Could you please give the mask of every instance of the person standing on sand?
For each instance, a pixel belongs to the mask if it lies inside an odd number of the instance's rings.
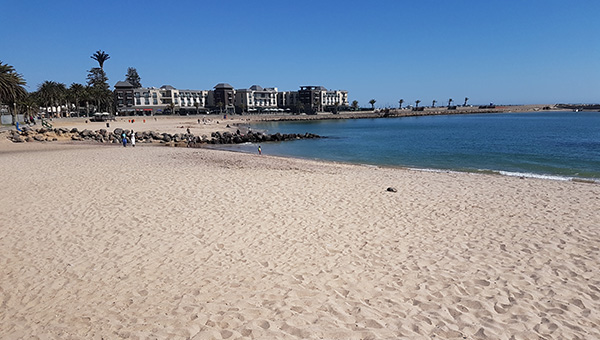
[[[131,136],[131,143],[132,147],[135,147],[135,133],[132,129]]]
[[[258,147],[258,154],[261,155],[262,154],[262,150],[260,144]]]
[[[125,133],[123,133],[122,136],[122,142],[124,147],[126,147],[127,142],[127,138]]]

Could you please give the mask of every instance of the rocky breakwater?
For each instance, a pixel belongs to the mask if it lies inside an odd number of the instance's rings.
[[[213,144],[230,144],[253,143],[276,141],[285,141],[301,139],[310,139],[321,138],[321,136],[312,133],[298,134],[282,134],[278,133],[272,134],[266,134],[259,132],[250,132],[246,134],[223,132],[225,133],[213,132],[208,143]]]
[[[34,129],[25,125],[21,131],[12,130],[8,133],[7,138],[15,143],[32,142],[73,141],[84,141],[104,143],[112,143],[117,144],[122,142],[123,134],[129,143],[133,134],[137,143],[146,143],[163,144],[169,146],[183,146],[198,147],[204,144],[236,144],[252,142],[252,143],[274,141],[285,141],[289,140],[322,138],[315,134],[308,133],[302,134],[266,134],[259,132],[252,132],[247,134],[224,132],[212,132],[210,139],[207,135],[200,136],[196,136],[192,134],[182,133],[170,134],[153,131],[133,132],[133,130],[117,128],[112,131],[102,129],[94,131],[86,129],[80,131],[76,128],[69,129],[65,128],[58,128],[50,129],[44,128]]]

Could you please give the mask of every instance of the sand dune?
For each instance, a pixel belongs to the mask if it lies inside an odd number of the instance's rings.
[[[2,176],[0,227],[0,332],[2,338],[112,339],[116,338],[233,339],[237,338],[368,339],[423,338],[460,339],[600,339],[599,209],[600,185],[469,174],[435,173],[318,162],[199,149],[139,146],[134,149],[110,145],[0,144],[0,148],[0,172]],[[397,194],[385,191],[389,185],[398,189]]]

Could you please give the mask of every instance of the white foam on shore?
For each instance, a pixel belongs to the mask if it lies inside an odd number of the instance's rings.
[[[518,177],[531,178],[544,179],[562,181],[570,181],[574,179],[573,177],[561,176],[552,175],[548,175],[529,173],[516,172],[502,171],[496,171],[500,174],[505,176]]]
[[[498,170],[480,169],[476,171],[462,171],[443,169],[419,168],[409,168],[412,170],[425,172],[442,173],[463,173],[486,174],[492,174],[512,177],[529,178],[548,180],[559,181],[577,181],[595,183],[600,183],[600,179],[590,178],[584,178],[565,176],[561,176],[544,174],[540,174],[520,172],[512,172],[510,171]]]

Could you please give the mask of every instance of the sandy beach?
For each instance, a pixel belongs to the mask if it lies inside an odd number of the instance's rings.
[[[431,172],[311,161],[206,149],[178,148],[138,144],[135,148],[101,144],[52,142],[12,144],[0,133],[0,171],[2,178],[0,201],[0,339],[433,339],[599,339],[600,335],[600,185],[593,184],[462,173]],[[199,124],[194,117],[143,123],[113,122],[110,128],[134,125],[137,131],[156,129],[166,132],[181,132],[190,126],[195,135],[225,129],[227,122]],[[55,126],[84,126],[97,130],[104,124],[55,119]]]

